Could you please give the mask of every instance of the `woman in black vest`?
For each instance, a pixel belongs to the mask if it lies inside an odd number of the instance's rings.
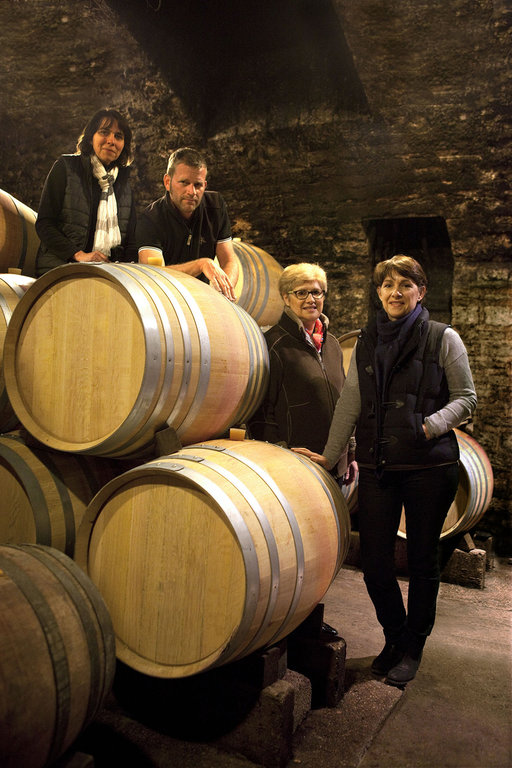
[[[62,156],[55,162],[46,179],[39,206],[36,229],[41,241],[36,262],[37,277],[57,266],[70,262],[136,261],[135,233],[136,215],[129,177],[132,132],[125,118],[117,110],[101,109],[90,119],[78,141],[76,154]]]
[[[358,338],[344,388],[336,407],[327,443],[321,455],[302,449],[297,449],[327,468],[334,466],[356,426],[356,459],[359,467],[358,514],[362,566],[366,585],[385,635],[385,647],[372,663],[372,672],[386,676],[386,682],[400,686],[414,678],[420,663],[425,642],[434,624],[440,576],[439,542],[444,521],[458,488],[458,444],[453,429],[470,417],[476,405],[476,395],[466,351],[460,337],[451,327],[429,320],[429,313],[421,304],[426,292],[427,280],[421,265],[409,256],[397,255],[376,265],[373,278],[382,307]],[[394,548],[403,507],[406,518],[409,581],[407,610],[395,575]]]

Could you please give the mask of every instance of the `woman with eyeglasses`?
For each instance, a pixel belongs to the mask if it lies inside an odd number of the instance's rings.
[[[430,320],[428,310],[421,305],[427,291],[427,278],[421,265],[413,258],[400,254],[376,264],[373,280],[382,308],[362,331],[353,352],[345,386],[336,408],[328,439],[320,454],[312,453],[308,446],[296,449],[327,469],[334,465],[356,427],[358,474],[358,518],[362,569],[366,586],[384,633],[385,645],[370,665],[374,674],[385,677],[388,684],[403,686],[414,678],[419,667],[425,643],[434,625],[440,576],[440,538],[445,518],[457,491],[459,474],[459,449],[454,429],[470,417],[476,405],[476,395],[465,347],[459,335],[450,326]],[[403,508],[406,520],[409,581],[406,609],[395,573],[394,546]]]
[[[284,301],[284,309],[279,322],[265,333],[270,358],[270,380],[265,400],[250,422],[251,437],[269,442],[283,444],[287,447],[305,446],[318,453],[324,448],[337,400],[345,380],[341,350],[336,338],[328,332],[328,318],[322,313],[328,284],[324,270],[316,264],[300,263],[286,267],[279,278],[279,291]]]
[[[118,111],[111,109],[100,109],[89,120],[78,140],[75,154],[62,154],[53,165],[44,184],[36,222],[36,230],[41,241],[36,260],[36,275],[40,276],[51,269],[72,262],[136,261],[137,255],[135,240],[136,211],[129,178],[130,170],[132,133],[127,121]]]
[[[316,264],[300,263],[286,267],[279,278],[279,291],[284,301],[284,310],[278,323],[265,333],[270,363],[270,380],[265,400],[248,425],[251,437],[288,447],[304,446],[319,454],[326,442],[335,407],[345,381],[342,352],[335,336],[328,331],[328,318],[322,313],[327,289],[327,278],[324,270]],[[348,482],[353,479],[354,467],[348,471],[346,451],[337,464],[337,474]],[[337,636],[337,631],[325,624],[323,630],[324,636]]]

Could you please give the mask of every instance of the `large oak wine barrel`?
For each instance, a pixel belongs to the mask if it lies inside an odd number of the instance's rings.
[[[346,333],[339,337],[338,338],[338,342],[342,351],[344,371],[347,375],[352,356],[360,331],[361,330],[355,330]]]
[[[490,504],[493,492],[493,471],[489,460],[484,450],[475,439],[460,430],[455,429],[460,455],[459,463],[460,469],[459,484],[455,498],[448,512],[442,529],[441,538],[447,538],[464,533],[474,528],[484,515]],[[406,531],[405,516],[403,512],[398,533],[400,538],[406,538]]]
[[[152,442],[156,432],[169,426],[174,429],[182,445],[222,435],[233,425],[244,422],[258,408],[268,383],[268,354],[265,340],[259,326],[245,311],[196,278],[177,271],[138,264],[80,264],[61,266],[43,275],[30,287],[14,312],[5,337],[4,372],[9,399],[22,424],[40,442],[56,450],[115,457],[142,453]]]
[[[99,712],[112,685],[115,668],[115,641],[111,621],[103,599],[92,582],[72,560],[53,548],[27,544],[19,547],[0,546],[0,763],[3,768],[39,768],[51,764],[64,753]]]
[[[34,282],[34,278],[17,274],[0,274],[0,433],[11,431],[19,425],[19,421],[10,404],[7,394],[3,372],[3,351],[6,332],[14,309],[28,287]]]
[[[350,520],[346,504],[335,480],[324,469],[300,455],[276,445],[252,440],[217,440],[187,447],[174,454],[147,463],[123,474],[104,487],[89,505],[77,536],[75,559],[86,570],[103,595],[113,621],[118,658],[138,672],[164,678],[185,677],[234,660],[280,640],[300,624],[323,597],[346,557],[350,535]]]
[[[8,272],[9,268],[19,268],[25,276],[35,277],[35,262],[40,240],[35,229],[35,224],[37,213],[5,191],[0,189],[0,272]]]
[[[234,239],[233,247],[239,263],[239,274],[235,290],[238,305],[247,311],[256,321],[260,327],[271,326],[278,322],[283,310],[283,301],[278,289],[278,282],[283,269],[271,255],[257,246]]]
[[[72,557],[74,552],[75,536],[87,506],[97,492],[113,478],[134,464],[118,461],[51,451],[27,445],[19,432],[0,436],[0,544],[36,543],[55,548]]]

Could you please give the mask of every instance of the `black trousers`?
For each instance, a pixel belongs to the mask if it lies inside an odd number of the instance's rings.
[[[372,469],[359,468],[358,517],[362,568],[367,589],[387,641],[404,643],[407,650],[413,655],[418,655],[434,625],[440,576],[439,540],[445,518],[457,491],[460,467],[455,463],[434,468],[402,471],[386,471],[380,480]],[[396,576],[394,555],[396,538],[403,506],[406,518],[407,550],[409,578],[407,612]]]

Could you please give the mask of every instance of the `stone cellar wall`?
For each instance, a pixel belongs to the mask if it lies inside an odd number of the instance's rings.
[[[494,470],[495,494],[481,527],[493,533],[498,551],[512,553],[511,492],[511,201],[509,177],[511,154],[510,68],[512,4],[509,0],[289,0],[268,4],[247,0],[236,5],[214,2],[186,7],[171,0],[63,0],[12,0],[0,4],[1,57],[0,62],[0,187],[36,209],[46,173],[60,153],[73,152],[77,136],[94,110],[111,105],[125,113],[133,126],[136,152],[132,173],[139,208],[161,194],[167,154],[184,143],[205,149],[210,159],[209,186],[222,192],[228,204],[235,235],[270,252],[283,266],[302,260],[316,260],[327,270],[329,281],[327,310],[336,335],[362,327],[374,300],[370,280],[373,263],[401,249],[422,260],[428,271],[432,316],[453,323],[466,343],[479,400],[471,432],[489,455]]]

